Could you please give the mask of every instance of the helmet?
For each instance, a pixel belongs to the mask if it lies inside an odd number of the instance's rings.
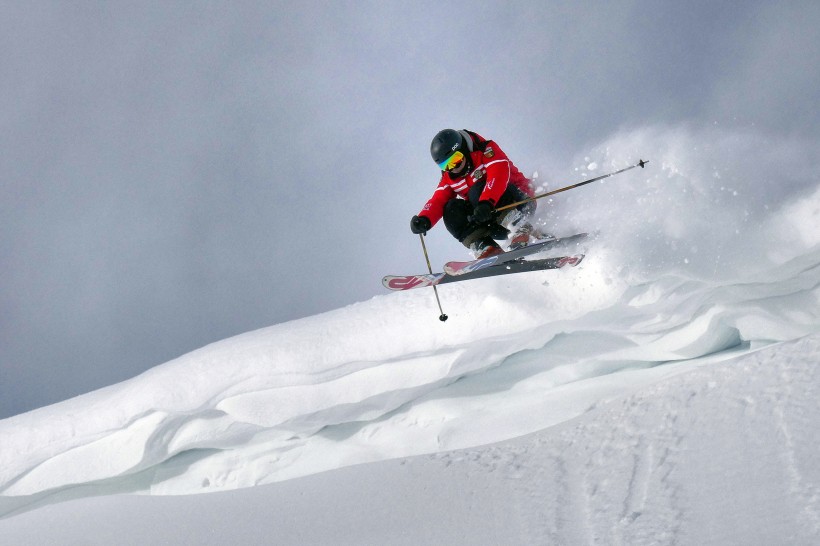
[[[445,129],[436,134],[431,143],[431,156],[436,164],[440,164],[451,156],[457,150],[461,150],[468,158],[469,154],[462,134],[458,131],[451,129]]]

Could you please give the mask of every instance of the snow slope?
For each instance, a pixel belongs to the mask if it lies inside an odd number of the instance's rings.
[[[820,535],[820,472],[814,439],[819,435],[820,334],[799,341],[776,345],[721,363],[703,366],[599,406],[564,424],[506,442],[474,448],[356,466],[275,484],[207,495],[182,496],[105,496],[47,506],[0,522],[0,535],[11,544],[240,544],[662,544],[731,545],[816,544]]]
[[[802,509],[797,539],[816,536],[817,468],[807,455],[817,423],[816,337],[808,338],[781,356],[779,343],[820,333],[820,183],[797,175],[772,185],[766,177],[802,152],[805,160],[813,152],[794,142],[780,155],[766,156],[756,137],[655,130],[618,135],[577,162],[580,177],[637,162],[638,152],[654,162],[634,178],[594,185],[540,207],[542,223],[559,234],[598,225],[601,234],[589,243],[588,258],[577,268],[466,282],[439,288],[449,321],[441,324],[430,290],[381,295],[349,307],[227,339],[178,358],[129,381],[0,422],[0,516],[12,527],[55,508],[26,511],[71,499],[123,493],[174,495],[232,490],[313,475],[328,470],[416,455],[468,451],[436,456],[434,466],[464,458],[514,474],[518,464],[527,483],[513,495],[523,495],[536,478],[552,485],[532,506],[552,510],[552,527],[528,529],[536,517],[522,513],[521,535],[595,542],[604,535],[626,544],[658,532],[696,536],[701,506],[693,500],[693,487],[712,487],[733,457],[710,450],[740,451],[744,466],[777,460],[784,464],[762,475],[762,488],[746,492],[741,479],[725,478],[727,496],[749,503],[737,521],[715,522],[715,533],[755,519],[754,496],[785,498],[781,515]],[[724,148],[757,154],[756,170],[747,169],[745,160],[725,161]],[[709,507],[721,504],[723,492],[716,489],[707,497]],[[500,503],[507,498],[503,488],[486,493]],[[468,449],[531,435],[496,448]],[[737,373],[740,364],[754,370],[753,378]],[[794,406],[782,392],[801,393]],[[689,441],[693,451],[681,453],[676,445]],[[444,534],[462,526],[451,522]]]

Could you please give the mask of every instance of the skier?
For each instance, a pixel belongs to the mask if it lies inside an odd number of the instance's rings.
[[[411,218],[411,231],[416,234],[424,234],[442,218],[448,231],[474,253],[477,260],[504,252],[495,240],[505,240],[512,233],[509,248],[514,249],[528,244],[533,233],[533,227],[528,220],[537,207],[534,200],[496,214],[494,209],[533,197],[534,193],[529,180],[521,173],[496,143],[468,130],[445,129],[436,134],[431,143],[431,156],[442,172],[438,186],[420,212]]]

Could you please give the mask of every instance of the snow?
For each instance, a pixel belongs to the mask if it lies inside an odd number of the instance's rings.
[[[758,154],[754,170],[722,150],[765,150],[754,136],[655,129],[618,134],[582,158],[588,169],[607,172],[649,157],[651,164],[541,206],[541,224],[560,235],[594,226],[600,230],[588,244],[586,259],[579,267],[465,282],[438,288],[449,320],[442,324],[430,289],[380,295],[348,307],[226,339],[183,356],[128,381],[0,422],[0,536],[15,543],[59,544],[74,541],[96,544],[263,542],[273,536],[281,543],[560,543],[807,544],[820,542],[820,471],[814,440],[820,432],[820,186],[800,176],[766,187],[767,176],[808,153],[795,143],[784,156]]]

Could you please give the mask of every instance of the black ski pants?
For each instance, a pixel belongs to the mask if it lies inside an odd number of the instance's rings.
[[[458,240],[468,246],[473,242],[489,236],[495,239],[504,240],[508,235],[508,230],[496,222],[502,218],[497,217],[491,225],[478,225],[469,220],[484,188],[485,182],[475,183],[468,193],[468,199],[454,198],[448,201],[444,207],[443,220],[448,231]],[[514,184],[510,183],[496,206],[499,207],[514,203],[528,198],[529,197]],[[530,216],[536,208],[536,203],[532,201],[515,207],[526,217]],[[501,213],[500,217],[504,217],[505,213]]]

